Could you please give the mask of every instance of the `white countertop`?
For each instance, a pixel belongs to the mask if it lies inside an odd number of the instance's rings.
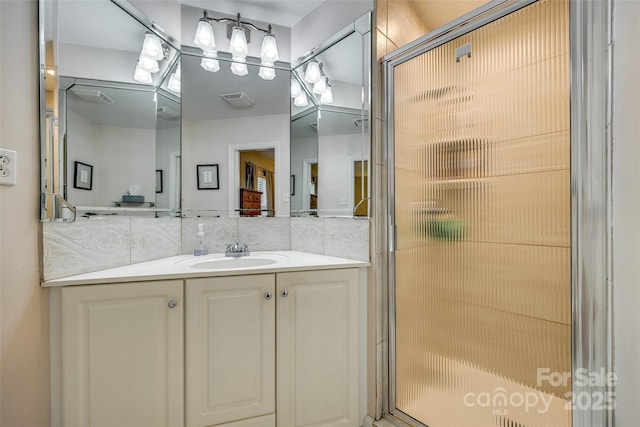
[[[277,261],[272,264],[238,268],[231,267],[210,269],[194,268],[193,264],[210,261],[226,260],[225,265],[232,264],[235,258],[225,258],[223,254],[212,254],[204,256],[182,255],[118,267],[51,280],[42,283],[42,287],[55,287],[73,285],[82,285],[127,282],[176,279],[254,274],[344,268],[361,268],[370,266],[370,263],[356,260],[292,251],[272,251],[270,252],[252,252],[250,256],[239,258],[240,262],[250,259],[269,258]]]

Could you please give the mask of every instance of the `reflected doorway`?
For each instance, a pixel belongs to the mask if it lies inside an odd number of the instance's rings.
[[[239,168],[238,168],[240,187],[240,216],[274,216],[275,196],[275,149],[271,148],[269,149],[248,150],[239,152]]]

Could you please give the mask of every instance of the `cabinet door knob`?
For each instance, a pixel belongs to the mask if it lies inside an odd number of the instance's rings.
[[[270,292],[266,292],[264,297],[265,297],[266,300],[270,300],[272,297],[272,293]]]
[[[172,309],[176,307],[177,306],[177,302],[173,299],[171,299],[168,303],[168,307]]]
[[[282,290],[281,292],[281,296],[283,297],[287,297],[288,295],[288,290],[284,289],[286,290]]]

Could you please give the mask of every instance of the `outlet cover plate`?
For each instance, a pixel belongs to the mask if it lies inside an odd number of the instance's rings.
[[[17,165],[17,155],[16,151],[4,149],[0,149],[0,185],[16,185]]]

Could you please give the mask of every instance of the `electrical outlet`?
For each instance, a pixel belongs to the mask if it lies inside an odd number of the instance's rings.
[[[346,206],[347,204],[347,197],[340,197],[338,201],[338,204],[341,206]]]
[[[0,149],[0,185],[16,185],[17,163],[17,155],[16,151],[3,149]]]
[[[290,202],[290,197],[291,197],[289,193],[283,193],[283,202],[286,203]]]

